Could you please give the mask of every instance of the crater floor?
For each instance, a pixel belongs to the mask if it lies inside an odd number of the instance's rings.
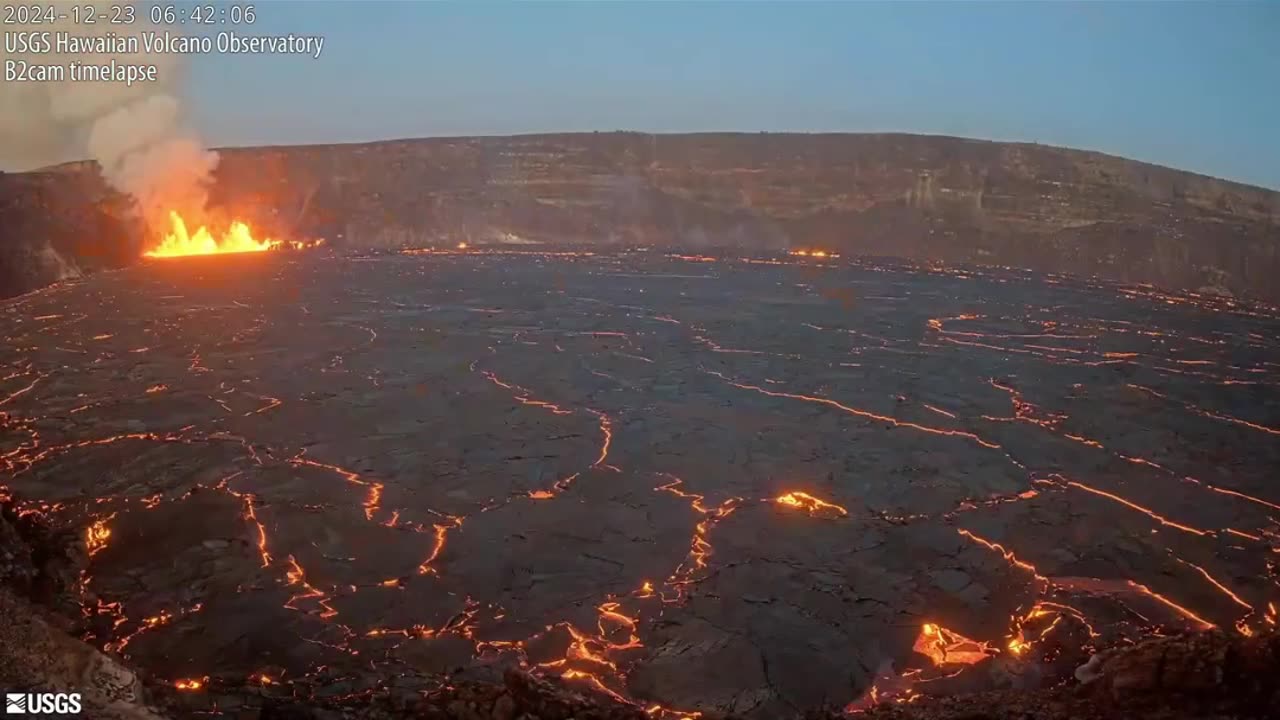
[[[0,306],[0,485],[25,508],[85,533],[92,558],[84,583],[85,637],[208,701],[221,682],[308,683],[309,692],[347,695],[389,685],[426,690],[448,673],[483,676],[515,663],[668,714],[713,709],[762,718],[820,706],[860,708],[873,700],[1002,685],[1032,685],[1069,674],[1093,649],[1172,630],[1216,626],[1249,634],[1276,625],[1280,591],[1280,317],[1274,309],[1017,273],[914,269],[829,258],[756,261],[636,254],[433,253],[366,258],[288,252],[158,261],[25,296]]]

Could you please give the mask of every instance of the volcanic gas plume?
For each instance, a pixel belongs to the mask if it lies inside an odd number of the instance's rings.
[[[208,185],[218,160],[183,117],[181,97],[181,56],[173,54],[146,55],[146,61],[157,66],[158,81],[142,83],[56,81],[0,84],[0,170],[28,170],[86,157],[97,162],[107,183],[133,200],[134,208],[154,236],[140,240],[141,250],[151,257],[263,250],[280,245],[268,240],[254,240],[245,223],[233,219],[224,231],[204,229]],[[53,32],[66,31],[78,36],[138,37],[149,24],[75,24],[70,2],[54,2],[61,19],[39,26]],[[17,59],[48,64],[70,60],[55,53],[15,55]],[[97,57],[102,62],[137,63],[133,55],[104,53]],[[193,236],[185,234],[186,221],[202,226]],[[137,5],[134,14],[141,15],[147,8]]]

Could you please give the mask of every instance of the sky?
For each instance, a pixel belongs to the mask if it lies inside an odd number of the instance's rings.
[[[1094,150],[1280,189],[1280,2],[824,2],[479,2],[263,0],[255,3],[256,23],[241,33],[323,35],[322,57],[196,55],[187,72],[193,121],[211,145],[296,144],[428,136],[626,129],[649,132],[722,131],[899,131],[1042,143]]]

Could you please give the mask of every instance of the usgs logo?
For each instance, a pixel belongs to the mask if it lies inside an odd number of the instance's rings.
[[[81,713],[81,695],[77,693],[6,693],[5,710],[7,714],[46,714],[75,715]]]

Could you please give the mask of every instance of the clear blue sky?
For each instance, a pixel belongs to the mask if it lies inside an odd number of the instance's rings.
[[[228,56],[196,58],[190,70],[190,88],[200,127],[213,145],[338,142],[415,136],[627,129],[645,131],[903,131],[1037,142],[1092,149],[1280,189],[1280,2],[907,3],[697,2],[462,3],[259,0],[254,33],[320,34],[327,39],[321,59]]]

